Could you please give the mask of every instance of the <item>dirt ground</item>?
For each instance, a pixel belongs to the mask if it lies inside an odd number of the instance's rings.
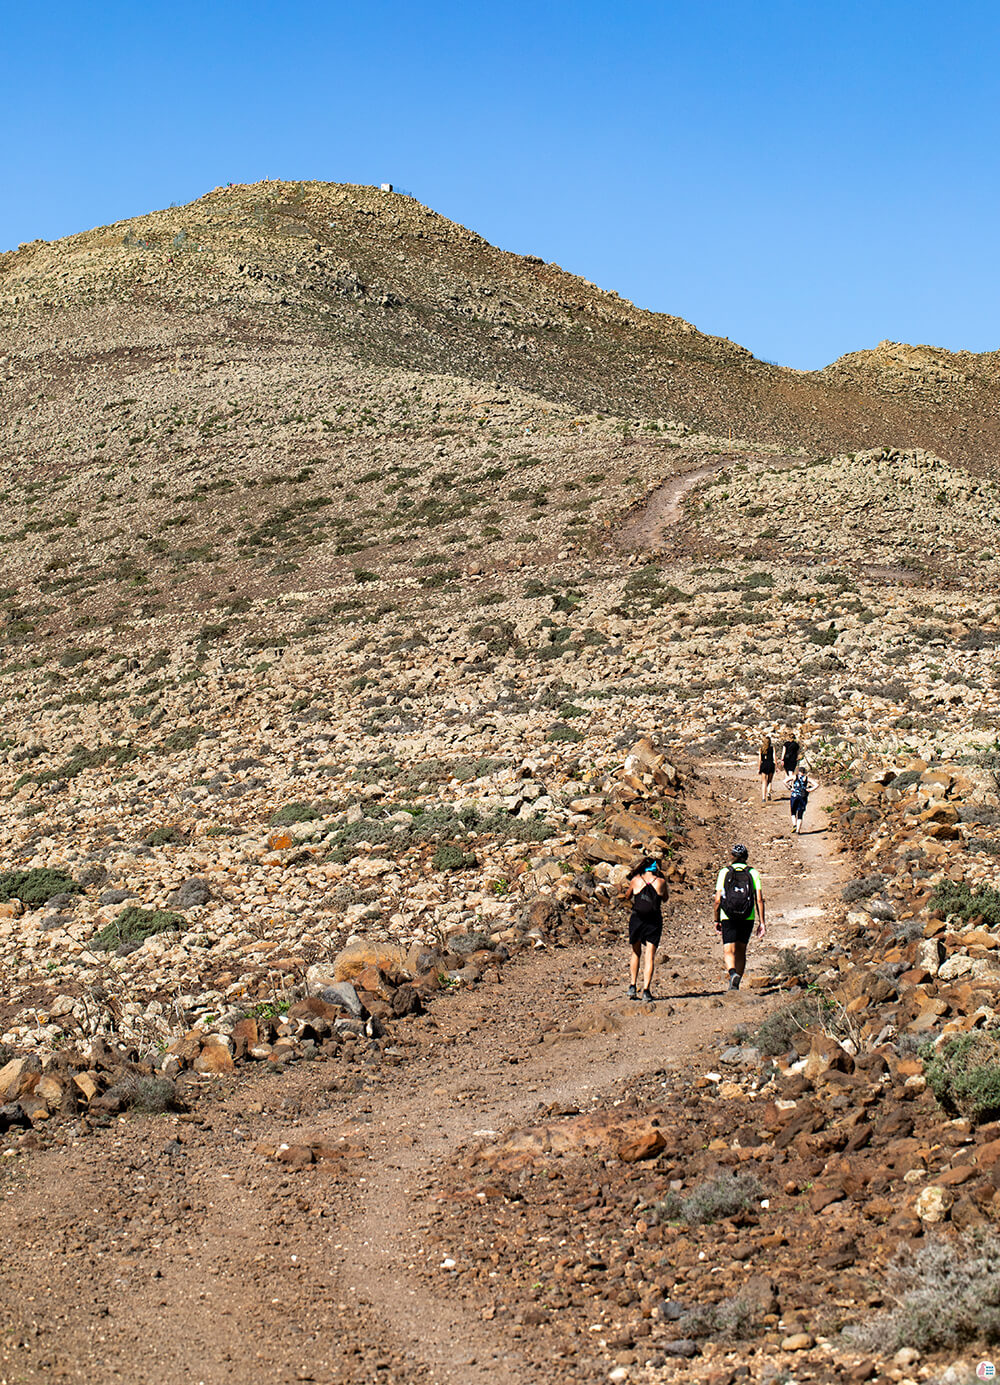
[[[710,911],[712,876],[736,837],[746,841],[765,878],[770,934],[752,953],[748,977],[764,968],[771,948],[808,941],[822,932],[824,907],[839,879],[836,845],[825,827],[826,790],[814,794],[803,836],[790,835],[787,797],[761,808],[756,780],[747,768],[721,762],[704,768],[688,807],[694,840],[692,887],[672,900],[657,976],[655,1006],[629,1005],[625,1033],[597,1034],[572,1044],[540,1044],[541,1026],[565,1022],[599,999],[621,1000],[626,978],[626,945],[539,951],[508,966],[502,980],[441,1000],[430,1014],[399,1026],[398,1056],[373,1068],[360,1061],[346,1079],[319,1060],[276,1073],[217,1080],[189,1115],[125,1118],[103,1132],[9,1162],[4,1181],[6,1252],[0,1275],[5,1316],[0,1356],[1,1381],[177,1382],[412,1381],[525,1385],[537,1376],[520,1343],[516,1353],[488,1323],[465,1316],[442,1274],[439,1290],[423,1271],[439,1251],[425,1240],[429,1202],[462,1148],[484,1131],[504,1131],[554,1103],[609,1104],[625,1081],[647,1070],[681,1064],[711,1066],[700,1054],[766,1004],[751,988],[728,996]],[[341,1143],[346,1157],[293,1172],[256,1151],[309,1136]],[[573,1380],[572,1360],[551,1363],[550,1380]]]

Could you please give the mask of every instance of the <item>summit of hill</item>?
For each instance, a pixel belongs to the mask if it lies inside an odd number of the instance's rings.
[[[882,343],[875,351],[852,353],[819,372],[799,372],[763,362],[729,340],[705,335],[680,318],[649,312],[554,265],[501,250],[406,195],[355,185],[276,182],[218,188],[194,202],[51,242],[31,242],[0,257],[0,292],[8,350],[40,359],[56,343],[63,370],[129,374],[148,363],[219,347],[347,352],[364,364],[495,380],[584,411],[676,418],[697,430],[825,451],[916,445],[978,465],[1000,442],[1000,374],[995,353],[976,355]]]

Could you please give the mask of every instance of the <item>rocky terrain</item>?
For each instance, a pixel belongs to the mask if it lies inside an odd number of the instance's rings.
[[[0,785],[8,806],[0,885],[0,1175],[8,1209],[1,1358],[10,1379],[428,1381],[921,1380],[961,1385],[998,1336],[993,1255],[1000,1212],[1000,1047],[996,1016],[1000,508],[991,449],[995,360],[884,345],[809,376],[779,369],[538,262],[499,251],[405,197],[323,184],[265,184],[0,257],[0,468],[8,516],[3,546]],[[727,996],[709,911],[716,869],[738,837],[765,871],[772,926],[740,994]],[[672,897],[655,1007],[625,1002],[620,880],[642,850],[663,860]],[[797,733],[820,789],[793,839],[783,790],[763,808],[753,773],[760,736]]]

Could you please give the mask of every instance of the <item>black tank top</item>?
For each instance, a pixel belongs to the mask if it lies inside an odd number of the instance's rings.
[[[652,884],[647,883],[637,894],[633,895],[631,908],[633,916],[647,922],[654,922],[662,923],[662,900],[660,895]]]

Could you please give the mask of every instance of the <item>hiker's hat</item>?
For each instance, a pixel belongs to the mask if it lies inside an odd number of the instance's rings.
[[[732,846],[731,853],[733,858],[744,861],[748,859],[748,850],[746,846],[741,843],[737,843]]]

